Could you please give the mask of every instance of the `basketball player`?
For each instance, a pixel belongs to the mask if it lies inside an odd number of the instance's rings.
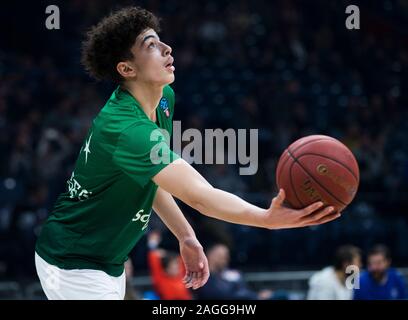
[[[164,135],[159,128],[172,132],[172,120],[174,109],[174,92],[169,85],[175,80],[172,49],[159,38],[159,21],[152,13],[137,7],[128,7],[115,12],[104,19],[89,31],[83,45],[83,63],[87,71],[97,79],[114,81],[118,86],[94,120],[78,156],[74,170],[67,184],[67,190],[59,196],[53,210],[45,224],[36,245],[35,261],[38,275],[46,295],[50,299],[123,299],[125,291],[124,263],[129,253],[146,231],[152,207],[179,241],[180,251],[186,270],[184,281],[187,288],[197,289],[205,284],[209,276],[207,259],[194,232],[173,198],[177,198],[204,215],[233,223],[271,229],[302,227],[328,222],[340,216],[331,207],[323,208],[323,203],[317,202],[301,210],[294,210],[284,207],[285,192],[281,189],[269,208],[263,209],[249,203],[234,195],[212,187],[198,172],[170,149]],[[157,159],[169,159],[161,162]]]

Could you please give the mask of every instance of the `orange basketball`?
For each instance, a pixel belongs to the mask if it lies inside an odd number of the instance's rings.
[[[311,135],[300,139],[291,144],[283,153],[280,158],[277,166],[276,175],[276,180],[278,188],[283,188],[286,193],[286,203],[293,208],[302,208],[316,201],[323,201],[326,206],[331,205],[338,211],[342,210],[351,203],[356,194],[359,183],[359,170],[357,161],[351,151],[343,144],[339,141],[331,137],[322,135]]]

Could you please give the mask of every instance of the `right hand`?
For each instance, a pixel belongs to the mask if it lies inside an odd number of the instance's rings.
[[[339,212],[334,212],[334,207],[330,206],[323,208],[323,201],[316,202],[302,209],[297,210],[288,208],[283,205],[285,198],[285,191],[281,188],[278,194],[273,200],[270,207],[267,211],[267,213],[263,220],[265,227],[269,229],[274,229],[293,228],[317,225],[331,221],[341,216]]]
[[[180,253],[185,266],[185,275],[183,279],[183,282],[187,288],[197,289],[205,285],[208,280],[210,274],[209,269],[208,262],[207,258],[199,241],[195,238],[187,238],[180,242]]]

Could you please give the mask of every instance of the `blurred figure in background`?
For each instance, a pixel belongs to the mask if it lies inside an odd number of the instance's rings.
[[[346,287],[346,279],[350,274],[345,272],[348,266],[353,265],[361,269],[361,252],[359,248],[351,245],[346,245],[338,248],[335,254],[333,266],[329,266],[314,274],[309,281],[309,290],[307,296],[307,300],[351,300],[353,296],[353,290]]]
[[[360,288],[354,290],[354,300],[380,300],[403,299],[407,299],[406,291],[406,287],[403,276],[398,271],[391,267],[391,257],[389,249],[383,245],[375,245],[369,252],[367,258],[367,271],[363,272],[360,277]]]
[[[262,290],[258,292],[252,290],[247,287],[239,271],[228,269],[230,257],[230,252],[227,246],[223,244],[216,244],[208,248],[207,255],[210,272],[210,277],[206,285],[202,287],[195,292],[198,299],[208,300],[212,299],[251,300],[262,300],[271,299],[273,294],[271,290]]]
[[[141,299],[140,295],[137,291],[133,285],[134,270],[132,260],[129,258],[125,263],[126,283],[126,288],[124,300],[137,300]]]
[[[159,248],[159,245],[161,241],[161,235],[159,231],[153,231],[148,234],[148,240],[147,242],[149,250],[148,255],[148,261],[154,288],[160,299],[167,300],[188,300],[192,299],[191,293],[185,286],[182,280],[185,274],[184,264],[179,255]]]

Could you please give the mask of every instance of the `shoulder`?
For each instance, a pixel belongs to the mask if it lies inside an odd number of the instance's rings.
[[[388,270],[388,274],[395,278],[399,279],[403,279],[403,275],[396,269],[395,268],[391,268]]]
[[[140,142],[146,139],[150,139],[153,135],[162,133],[161,129],[156,126],[155,124],[150,121],[142,119],[138,119],[133,121],[130,125],[126,126],[121,132],[120,137]]]
[[[167,138],[163,134],[161,130],[156,126],[148,121],[137,121],[122,130],[117,141],[116,146],[115,152],[117,153],[124,150],[133,154],[149,154],[154,146],[158,145],[158,143],[165,142],[167,145]]]
[[[138,121],[142,121],[145,119],[145,115],[142,109],[138,107],[135,99],[125,90],[118,86],[111,95],[99,113],[98,117],[106,121],[111,121],[110,125],[121,130],[125,129],[134,122]]]
[[[177,154],[173,153],[170,148],[168,137],[158,128],[149,124],[143,123],[135,124],[122,131],[120,136],[116,143],[113,153],[113,162],[120,167],[129,171],[137,181],[142,171],[148,176],[152,177],[165,166],[178,158]],[[148,180],[142,179],[139,184],[144,186]]]
[[[323,269],[319,271],[318,270],[315,274],[314,273],[310,279],[310,285],[325,285],[333,280],[334,276],[334,271],[332,267],[327,267]]]

